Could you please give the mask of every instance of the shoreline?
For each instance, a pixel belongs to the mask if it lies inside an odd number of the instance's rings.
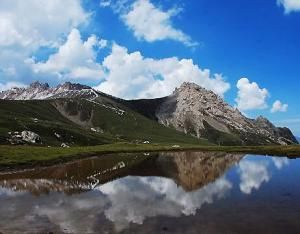
[[[0,146],[0,172],[9,172],[17,170],[33,169],[39,167],[44,167],[56,165],[82,159],[109,154],[126,153],[171,152],[193,151],[216,152],[254,154],[270,156],[277,156],[293,158],[300,157],[300,145],[280,146],[276,145],[272,146],[207,146],[180,144],[179,148],[171,144],[141,144],[117,143],[112,144],[92,146],[67,148],[55,147],[47,148],[49,147],[25,146]]]

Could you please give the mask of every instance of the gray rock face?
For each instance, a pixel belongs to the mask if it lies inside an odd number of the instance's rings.
[[[263,117],[259,117],[255,120],[247,118],[237,109],[229,105],[220,97],[211,91],[205,89],[195,84],[185,82],[169,96],[162,98],[145,100],[134,100],[124,102],[127,106],[135,110],[149,118],[155,120],[164,125],[195,136],[199,138],[206,138],[215,143],[222,145],[247,145],[270,144],[287,144],[298,143],[289,129],[283,129],[275,127],[272,123]]]
[[[41,139],[39,135],[33,132],[29,131],[22,131],[21,136],[22,136],[22,140],[29,143],[33,143],[33,144],[41,142]]]
[[[156,114],[158,120],[161,124],[175,128],[188,134],[191,134],[199,138],[201,137],[210,138],[209,134],[216,135],[210,137],[215,138],[215,143],[226,144],[224,141],[232,141],[232,143],[253,144],[266,144],[270,143],[283,144],[287,144],[298,143],[296,139],[288,128],[283,129],[275,127],[269,120],[260,116],[256,120],[248,119],[237,109],[232,107],[226,103],[216,94],[192,83],[183,83],[180,87],[175,90],[171,96],[167,97],[157,109]]]
[[[40,100],[47,99],[66,98],[70,98],[79,97],[92,99],[98,96],[97,92],[90,87],[84,85],[67,82],[59,85],[55,87],[51,88],[47,83],[43,84],[37,81],[32,83],[29,87],[25,88],[13,88],[9,90],[4,91],[0,93],[0,99],[15,100]]]
[[[278,128],[265,118],[261,116],[255,120],[247,118],[237,109],[229,105],[220,97],[211,91],[205,89],[195,84],[185,82],[168,97],[155,99],[133,100],[129,101],[116,98],[94,90],[88,86],[67,82],[56,87],[50,88],[48,84],[42,84],[38,82],[34,82],[28,88],[14,88],[0,93],[0,99],[19,100],[46,99],[50,99],[69,98],[67,99],[80,98],[86,99],[92,102],[96,98],[101,98],[112,99],[116,102],[121,103],[151,119],[157,121],[166,126],[174,128],[179,131],[192,135],[199,138],[205,138],[217,144],[224,145],[247,145],[270,144],[288,144],[299,143],[288,128]],[[86,107],[82,107],[82,111],[68,116],[71,121],[91,127],[93,126],[88,124],[88,117],[93,113],[89,113]],[[118,115],[123,115],[126,111],[101,104],[97,104],[115,111]],[[65,116],[65,106],[55,105],[56,109]],[[60,103],[58,99],[56,103]]]
[[[41,137],[37,134],[31,131],[23,131],[21,132],[17,132],[11,133],[10,131],[9,136],[9,137],[8,141],[12,144],[27,144],[25,143],[36,144],[41,143]]]

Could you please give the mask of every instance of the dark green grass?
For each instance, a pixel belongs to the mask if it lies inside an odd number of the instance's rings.
[[[98,145],[100,146],[80,147],[67,148],[53,147],[49,148],[43,147],[21,146],[0,146],[0,168],[15,168],[24,166],[29,167],[37,165],[48,165],[80,158],[110,153],[133,152],[142,152],[165,151],[186,151],[190,150],[201,151],[219,151],[231,153],[253,154],[266,155],[276,155],[281,156],[296,157],[300,156],[300,146],[295,145],[287,146],[204,146],[189,144],[181,144],[179,149],[172,147],[172,144],[143,144],[121,143],[115,143],[117,144]]]
[[[8,132],[28,130],[32,131],[40,135],[42,139],[43,145],[59,146],[63,142],[69,142],[75,145],[91,145],[109,143],[114,142],[114,138],[106,134],[99,134],[91,132],[90,129],[83,128],[75,124],[61,115],[53,106],[50,101],[14,101],[0,100],[0,136],[2,140],[0,143],[5,144],[5,140],[8,136]],[[57,139],[54,134],[56,132],[62,136],[61,140]],[[38,119],[37,123],[34,119]]]
[[[111,143],[122,142],[138,142],[149,141],[152,143],[184,143],[209,145],[208,141],[189,136],[170,128],[165,127],[121,105],[110,100],[102,100],[103,104],[118,108],[125,110],[125,115],[119,115],[114,111],[110,109],[83,99],[61,99],[56,101],[67,105],[67,111],[72,115],[83,109],[85,114],[80,117],[87,118],[86,113],[93,113],[91,122],[92,126],[79,125],[73,122],[59,113],[53,105],[54,100],[32,101],[14,101],[0,100],[0,144],[7,144],[6,139],[9,132],[28,130],[32,131],[40,135],[44,146],[58,146],[63,142],[73,146],[88,146]],[[98,127],[105,131],[102,133],[92,132],[90,127]],[[61,135],[63,139],[57,139],[54,134],[55,132]],[[35,117],[39,121],[34,121]]]

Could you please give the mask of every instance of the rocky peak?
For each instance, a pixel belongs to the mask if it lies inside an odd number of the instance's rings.
[[[34,81],[29,87],[25,88],[14,88],[4,91],[0,93],[0,99],[19,100],[47,99],[64,98],[73,98],[77,97],[88,98],[92,98],[97,97],[98,94],[89,86],[83,85],[76,83],[66,82],[55,87],[49,87],[49,83],[41,83],[38,81]]]
[[[276,128],[268,119],[262,116],[258,116],[260,117],[257,117],[255,121],[257,125],[261,127],[262,128],[266,128],[271,129]]]
[[[195,83],[191,82],[183,82],[178,89],[182,90],[187,89],[202,90],[206,90],[206,89],[200,86]]]
[[[201,92],[205,93],[209,91],[204,88],[194,83],[188,82],[184,82],[178,89],[177,87],[173,93],[174,94],[186,93]]]
[[[44,90],[49,89],[49,84],[47,83],[41,83],[38,81],[34,81],[36,82],[31,83],[29,87],[33,89],[42,89]]]
[[[61,84],[56,87],[59,88],[60,88],[64,90],[79,90],[88,89],[92,89],[91,87],[77,83],[66,82],[63,84]]]
[[[219,103],[225,104],[224,100],[219,96],[213,92],[202,87],[194,83],[186,82],[184,82],[180,87],[175,89],[173,93],[173,95],[181,97],[185,100],[192,100],[201,102],[205,104],[206,103],[216,104]]]
[[[179,88],[176,88],[172,95],[165,98],[157,109],[156,113],[156,117],[159,122],[166,126],[172,127],[187,134],[193,135],[199,138],[201,137],[210,139],[218,144],[272,144],[276,143],[281,144],[286,144],[297,143],[291,132],[285,129],[276,128],[269,120],[261,116],[255,120],[249,119],[236,109],[231,106],[227,103],[219,96],[213,92],[193,83],[184,82]]]
[[[258,122],[270,122],[268,119],[261,115],[257,117],[256,120]]]

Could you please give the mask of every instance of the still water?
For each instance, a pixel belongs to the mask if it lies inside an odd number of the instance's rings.
[[[189,152],[174,153],[134,154],[110,155],[81,160],[56,166],[12,173],[0,173],[0,232],[5,233],[140,233],[264,233],[300,233],[300,159],[290,159],[283,157],[270,157],[255,155],[245,155],[218,153]]]

